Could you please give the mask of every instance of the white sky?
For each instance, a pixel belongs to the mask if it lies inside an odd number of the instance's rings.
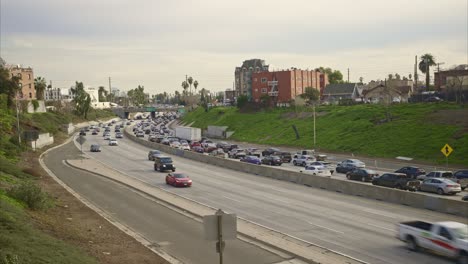
[[[247,59],[256,58],[263,59],[275,69],[329,67],[340,70],[346,78],[347,67],[350,69],[350,81],[357,81],[362,76],[367,81],[385,78],[390,72],[406,76],[414,71],[414,56],[432,52],[438,62],[444,62],[441,68],[468,63],[468,0],[292,0],[288,1],[270,0],[196,0],[39,0],[0,0],[1,11],[0,22],[0,55],[7,63],[33,67],[37,76],[42,76],[60,88],[69,88],[76,80],[91,86],[108,85],[108,77],[112,77],[112,86],[124,91],[142,85],[151,93],[182,91],[181,84],[187,74],[200,82],[199,89],[205,88],[211,91],[219,91],[232,87],[234,79],[234,69]]]

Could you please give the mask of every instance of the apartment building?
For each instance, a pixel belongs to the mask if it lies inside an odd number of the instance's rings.
[[[62,98],[61,89],[59,88],[49,88],[44,91],[44,100],[47,101],[58,101],[62,100],[63,96]]]
[[[6,65],[6,70],[7,68],[10,73],[10,77],[12,78],[15,76],[19,78],[19,84],[21,88],[22,89],[18,92],[17,99],[32,100],[37,99],[36,92],[34,85],[34,76],[33,69],[30,67],[25,68],[20,65]]]
[[[252,99],[252,73],[267,72],[269,71],[269,65],[265,64],[265,61],[260,59],[251,59],[249,60],[245,60],[240,67],[235,67],[235,92],[236,96],[244,95],[248,96],[249,100]]]
[[[267,95],[271,97],[275,103],[279,105],[284,104],[288,104],[293,99],[300,95],[305,93],[305,87],[311,87],[317,89],[322,95],[324,87],[329,84],[328,75],[318,70],[304,70],[293,68],[292,69],[272,72],[252,72],[252,98],[254,102],[260,102],[262,96]]]

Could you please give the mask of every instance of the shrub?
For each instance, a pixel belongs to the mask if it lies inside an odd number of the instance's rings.
[[[35,112],[39,107],[39,103],[38,100],[32,100],[31,102],[33,106]]]
[[[43,192],[41,188],[31,181],[25,181],[20,184],[13,187],[8,191],[8,195],[15,199],[23,202],[31,209],[36,210],[45,209],[50,207],[50,200],[47,194]]]

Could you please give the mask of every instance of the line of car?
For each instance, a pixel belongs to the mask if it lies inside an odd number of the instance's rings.
[[[365,182],[369,182],[375,185],[386,187],[412,191],[416,191],[433,192],[439,194],[456,194],[465,189],[468,185],[468,170],[462,170],[455,173],[449,172],[440,172],[436,171],[427,173],[422,169],[414,166],[407,166],[393,172],[386,172],[380,175],[376,171],[366,168],[365,163],[357,159],[346,159],[334,165],[327,161],[327,156],[316,152],[313,150],[302,150],[293,154],[289,152],[283,151],[278,148],[267,148],[262,151],[257,148],[243,148],[238,145],[225,142],[215,142],[206,138],[202,138],[202,140],[190,142],[178,138],[166,133],[149,140],[176,148],[226,158],[237,159],[243,162],[258,165],[280,166],[285,163],[303,167],[299,171],[303,173],[319,176],[332,176],[334,172],[345,174],[348,180],[355,180]],[[167,121],[160,124],[166,129]]]

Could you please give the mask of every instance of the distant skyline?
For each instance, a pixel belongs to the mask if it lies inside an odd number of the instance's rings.
[[[19,0],[0,0],[0,55],[8,64],[20,64],[34,68],[35,76],[42,76],[55,87],[68,88],[79,80],[89,87],[108,86],[108,77],[112,77],[112,87],[127,91],[141,85],[151,94],[166,92],[182,91],[181,84],[187,73],[200,83],[198,90],[203,88],[216,92],[233,87],[235,67],[241,65],[244,60],[256,58],[265,60],[271,70],[292,68],[312,69],[322,66],[340,70],[346,81],[349,67],[351,82],[357,82],[361,76],[365,82],[386,78],[390,73],[405,76],[414,73],[414,57],[429,53],[433,54],[437,62],[443,62],[442,69],[468,62],[468,0],[429,1],[338,0],[333,1],[317,0],[268,1],[264,0],[249,1],[245,0],[230,1],[202,0],[197,1],[179,0],[166,1],[154,0],[103,0],[95,1],[43,0],[39,1]]]

